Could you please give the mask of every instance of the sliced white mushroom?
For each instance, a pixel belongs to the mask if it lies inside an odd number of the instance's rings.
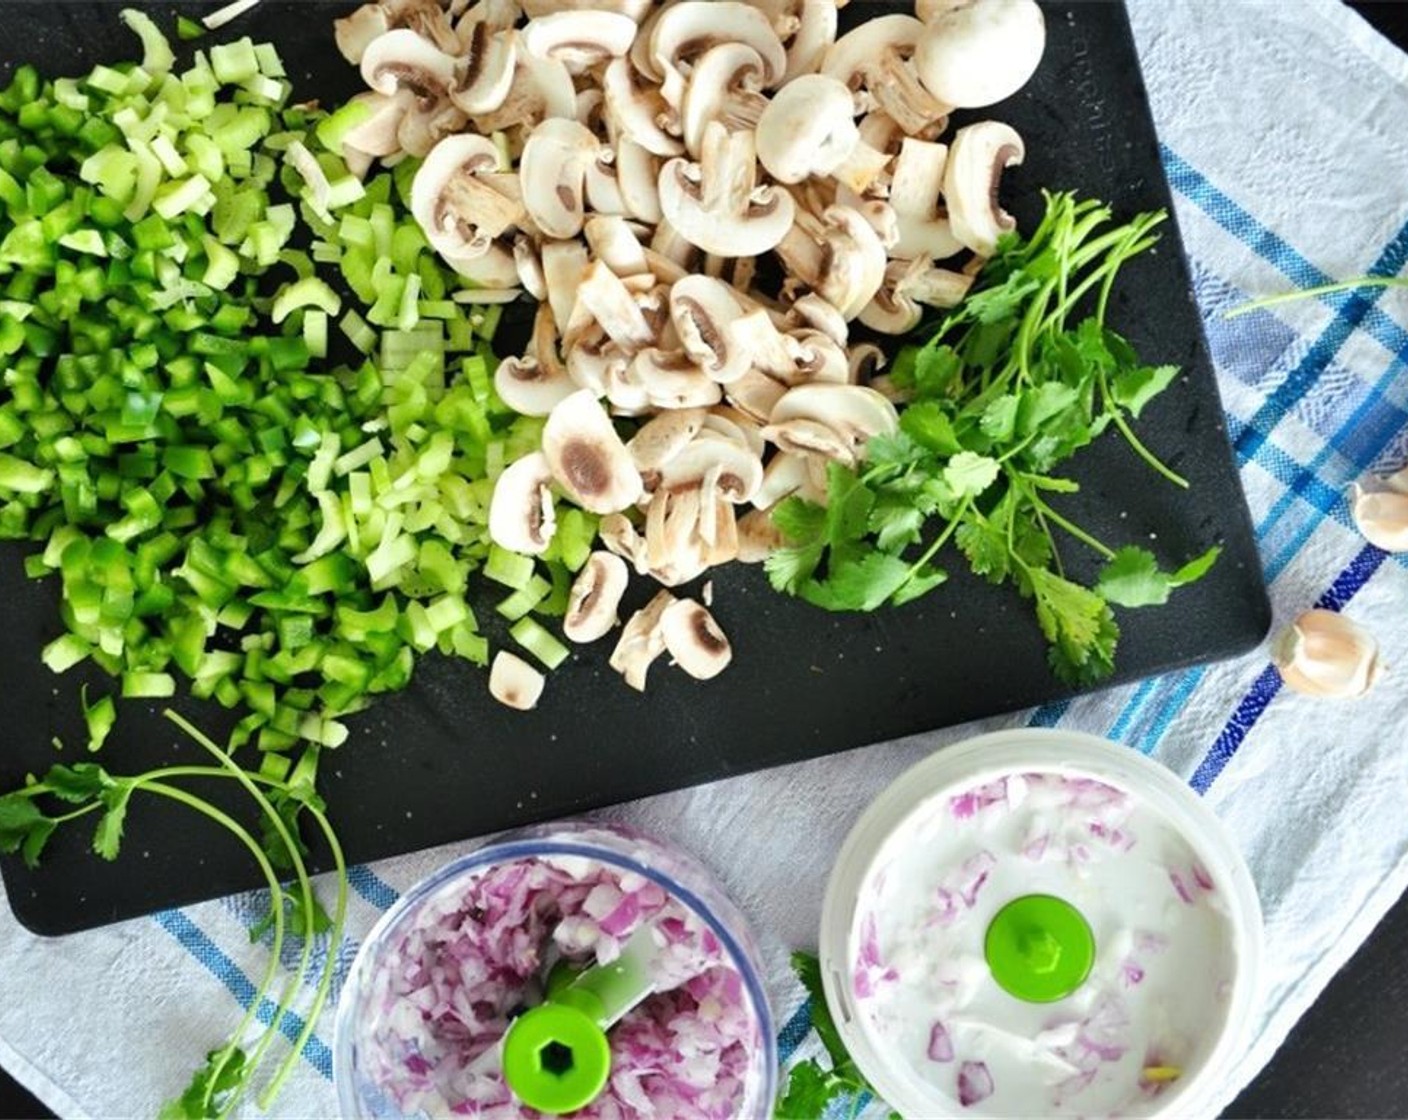
[[[625,14],[603,10],[568,10],[533,17],[521,32],[523,47],[535,56],[561,60],[573,75],[580,75],[607,59],[623,56],[629,49],[637,31],[636,22]]]
[[[762,423],[733,406],[720,404],[711,409],[705,419],[701,432],[705,437],[715,435],[730,439],[746,448],[761,461],[765,455],[766,443],[762,435]]]
[[[656,333],[647,320],[636,298],[619,277],[601,260],[594,260],[588,266],[577,289],[575,305],[564,338],[569,352],[589,322],[598,323],[609,338],[627,353],[634,353],[651,342]]]
[[[855,444],[849,437],[827,424],[810,418],[797,418],[768,424],[763,434],[783,452],[818,456],[852,467],[857,461]]]
[[[411,188],[411,210],[431,246],[446,257],[471,258],[487,254],[494,239],[515,226],[524,216],[523,206],[483,181],[482,174],[499,168],[500,152],[490,139],[468,133],[445,137],[434,147],[417,170]]]
[[[523,203],[532,219],[546,237],[561,239],[573,238],[581,231],[585,217],[583,192],[587,169],[601,150],[600,142],[589,130],[575,120],[551,117],[534,128],[524,147],[519,166],[519,173],[523,188]]]
[[[736,345],[731,333],[731,325],[743,311],[730,285],[707,276],[697,275],[683,278],[672,284],[669,298],[671,320],[685,352],[715,381],[726,384],[741,377],[752,363],[752,357],[744,346]]]
[[[794,321],[800,325],[804,324],[825,334],[843,348],[847,347],[849,332],[848,323],[843,315],[826,299],[814,293],[809,293],[795,300],[789,311],[789,321]]]
[[[513,289],[518,283],[517,267],[511,252],[498,243],[492,243],[486,252],[473,256],[442,254],[445,261],[459,276],[469,281],[478,289],[499,290]]]
[[[949,151],[946,145],[908,137],[903,140],[893,171],[888,200],[898,221],[898,237],[891,250],[896,258],[913,259],[921,256],[933,260],[946,259],[962,250],[963,246],[953,233],[946,215],[940,212],[940,201]]]
[[[783,499],[795,495],[810,501],[822,503],[826,501],[827,487],[825,461],[808,454],[791,451],[782,451],[772,457],[765,469],[763,481],[751,502],[758,511],[767,511]]]
[[[554,478],[576,504],[591,512],[604,514],[624,510],[634,503],[642,489],[641,477],[608,415],[590,390],[580,390],[561,401],[550,414],[543,431],[543,451]]]
[[[741,504],[752,500],[762,484],[764,469],[760,458],[745,446],[728,439],[697,438],[660,465],[658,488],[674,490],[703,486],[707,481],[713,492],[710,496],[732,504]]]
[[[533,709],[539,701],[546,685],[544,675],[515,654],[502,649],[496,655],[490,669],[489,688],[491,695],[501,703],[513,709],[525,711]]]
[[[957,107],[981,108],[1005,99],[1025,85],[1037,68],[1045,48],[1044,15],[1035,0],[974,0],[972,4],[957,5],[935,15],[919,38],[914,57],[915,70],[929,91],[941,102]]]
[[[547,288],[541,260],[531,241],[527,236],[520,234],[513,241],[513,257],[520,284],[530,297],[541,303],[547,298]]]
[[[649,405],[656,409],[708,408],[722,399],[723,389],[682,350],[666,351],[650,346],[636,354],[631,362],[631,380],[643,388]]]
[[[572,77],[560,60],[541,58],[519,48],[516,53],[515,65],[508,94],[495,110],[475,115],[475,124],[479,132],[486,135],[518,126],[533,126],[547,119],[575,119],[576,95]]]
[[[681,141],[664,130],[658,122],[667,108],[657,90],[644,87],[637,81],[634,67],[627,58],[613,60],[605,69],[602,81],[606,110],[617,135],[628,139],[655,155],[665,157],[676,156],[685,150]]]
[[[425,157],[439,141],[462,130],[466,122],[466,116],[447,99],[423,105],[417,101],[413,101],[412,107],[401,120],[397,129],[397,144],[405,155],[418,158]]]
[[[337,47],[346,60],[355,65],[359,64],[367,47],[376,39],[390,30],[390,24],[385,10],[379,4],[367,3],[359,7],[347,16],[334,20],[334,34]]]
[[[797,184],[811,176],[833,176],[857,193],[867,191],[888,165],[889,157],[863,143],[853,118],[856,111],[855,99],[845,83],[823,74],[809,74],[793,80],[776,92],[757,122],[756,144],[759,161],[780,183]]]
[[[751,0],[754,6],[764,11],[784,44],[787,56],[787,65],[782,81],[783,85],[799,76],[815,72],[820,66],[826,51],[834,44],[837,34],[839,4],[834,0]]]
[[[738,548],[736,558],[740,563],[761,563],[776,550],[786,545],[786,539],[774,523],[769,510],[755,509],[749,511],[737,520]]]
[[[857,459],[863,456],[864,445],[872,436],[894,433],[898,428],[898,415],[892,403],[874,390],[864,386],[823,382],[799,386],[789,389],[774,408],[770,418],[770,427],[775,428],[798,421],[816,422],[845,437]]]
[[[552,496],[549,487],[552,477],[548,462],[541,452],[533,452],[509,465],[496,479],[490,503],[488,527],[491,540],[502,548],[528,555],[539,555],[547,550],[556,528]]]
[[[761,90],[764,82],[765,64],[756,50],[742,42],[725,42],[711,48],[702,55],[691,69],[680,112],[681,134],[687,151],[694,156],[699,154],[705,128],[709,122],[719,120],[731,129],[754,128],[770,103]]]
[[[732,651],[729,641],[709,611],[699,603],[682,598],[669,606],[661,614],[660,629],[665,648],[678,666],[695,679],[708,680],[722,672],[731,663]]]
[[[369,113],[343,135],[344,153],[348,147],[374,157],[391,156],[399,151],[399,127],[402,120],[410,110],[414,102],[414,95],[406,90],[399,90],[390,96],[372,91],[363,92],[355,96],[351,101],[369,106]]]
[[[808,329],[792,331],[789,336],[797,346],[797,356],[792,372],[783,379],[788,386],[818,382],[848,383],[850,379],[849,365],[845,349],[824,332]]]
[[[629,223],[619,215],[598,215],[587,219],[584,228],[585,238],[593,256],[607,265],[614,274],[621,278],[649,273],[650,267],[641,244]]]
[[[833,305],[847,321],[856,318],[882,286],[888,257],[884,244],[868,221],[856,211],[845,207],[832,206],[825,211],[821,270],[816,283],[816,292]]]
[[[576,302],[578,289],[590,263],[586,247],[576,240],[545,241],[541,249],[541,264],[548,300],[559,334],[565,336]]]
[[[501,399],[516,412],[530,416],[548,416],[555,406],[579,387],[567,374],[564,368],[560,374],[547,370],[534,357],[509,357],[500,362],[494,374],[495,389]]]
[[[629,564],[639,573],[643,574],[647,568],[644,542],[636,527],[624,514],[616,513],[602,518],[598,526],[598,539],[613,554],[619,556]]]
[[[379,36],[366,45],[360,61],[361,74],[368,87],[379,94],[392,95],[402,88],[413,94],[423,109],[446,99],[455,79],[456,60],[411,29],[397,28]]]
[[[944,176],[944,191],[952,233],[964,246],[983,257],[991,256],[1001,234],[1015,227],[1015,219],[1000,207],[997,195],[1002,172],[1008,167],[1021,164],[1025,154],[1023,140],[1014,129],[1002,122],[982,121],[959,129],[953,139]]]
[[[730,383],[726,388],[725,395],[727,400],[745,414],[762,423],[767,422],[773,409],[786,390],[780,382],[755,369],[749,369],[742,377]]]
[[[533,19],[552,14],[567,9],[581,11],[603,10],[627,15],[638,25],[651,10],[654,0],[522,0],[521,7],[524,14]]]
[[[704,409],[663,410],[639,428],[626,446],[641,473],[658,471],[660,467],[686,447],[702,429],[708,414]]]
[[[456,80],[449,92],[450,100],[467,115],[476,116],[498,110],[507,99],[512,88],[517,66],[517,40],[511,33],[493,30],[488,23],[480,22],[473,25],[463,49],[463,60]]]
[[[660,622],[665,610],[677,599],[667,591],[661,591],[643,608],[633,614],[626,624],[610,659],[609,665],[621,674],[629,686],[640,691],[644,690],[649,667],[666,648],[660,630]]]
[[[931,138],[943,130],[952,107],[936,99],[918,78],[909,50],[891,47],[883,50],[880,55],[866,70],[866,90],[871,104],[891,117],[906,134]]]
[[[771,186],[756,186],[756,162],[752,132],[729,133],[724,125],[716,121],[707,125],[697,165],[682,159],[670,159],[661,170],[659,184],[661,213],[687,242],[705,251],[727,257],[754,256],[774,248],[792,226],[794,207],[790,195]]]
[[[912,16],[901,14],[892,14],[869,19],[838,39],[823,55],[820,72],[840,81],[854,91],[860,90],[866,83],[867,72],[886,51],[908,52],[915,49],[924,30],[924,24]]]
[[[577,387],[591,390],[598,397],[609,396],[610,386],[624,375],[629,367],[630,355],[610,341],[602,330],[599,338],[589,333],[578,338],[567,354],[566,365],[569,377]]]
[[[603,637],[616,625],[619,606],[628,584],[629,575],[625,562],[611,552],[598,550],[592,553],[572,584],[563,621],[563,633],[572,642],[587,643]]]
[[[760,372],[782,380],[791,378],[801,357],[799,344],[793,339],[779,331],[768,310],[757,308],[735,319],[728,329],[730,341],[735,350],[747,354],[750,372]],[[742,377],[731,380],[729,384],[731,394],[735,385],[747,378],[747,372]],[[745,411],[753,410],[745,406]]]
[[[663,9],[654,23],[649,40],[650,56],[661,79],[661,94],[667,104],[678,111],[682,103],[686,82],[684,64],[713,46],[725,42],[745,43],[758,54],[764,65],[763,85],[768,88],[777,84],[786,70],[787,58],[781,42],[764,14],[748,4],[729,0],[684,0]]]
[[[652,153],[624,135],[617,142],[615,160],[617,183],[627,214],[638,221],[652,225],[661,221],[658,187],[659,169],[656,158]]]

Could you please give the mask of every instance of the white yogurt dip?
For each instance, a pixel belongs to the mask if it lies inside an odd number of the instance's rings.
[[[1239,960],[1227,884],[1219,882],[1168,816],[1137,794],[1068,768],[1028,768],[943,790],[924,799],[892,827],[860,883],[850,930],[850,1003],[870,1051],[884,1055],[904,1080],[974,1116],[1142,1116],[1161,1110],[1208,1061],[1228,1016]],[[1052,896],[1076,908],[1094,940],[1093,964],[1071,994],[1050,1002],[1029,1002],[1010,994],[997,980],[984,947],[989,927],[1005,904],[1029,895]]]

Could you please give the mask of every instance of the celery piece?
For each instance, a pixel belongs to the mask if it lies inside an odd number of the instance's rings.
[[[212,47],[209,54],[211,67],[218,82],[225,85],[236,85],[259,75],[259,59],[251,39],[246,37],[229,43],[218,44]]]
[[[316,306],[328,314],[337,315],[341,306],[341,299],[326,282],[319,278],[310,276],[286,285],[275,298],[271,313],[273,322],[282,323],[293,310],[309,306]]]
[[[122,675],[121,689],[123,698],[165,698],[175,695],[175,680],[170,674],[162,672],[127,672]]]
[[[519,619],[510,629],[510,635],[534,657],[550,670],[558,667],[569,655],[569,649],[540,624],[531,618],[525,617]]]
[[[504,585],[515,591],[521,591],[529,585],[534,575],[535,563],[532,557],[526,556],[503,549],[492,544],[482,573],[489,579]]]
[[[531,581],[522,589],[515,592],[498,603],[495,609],[501,616],[511,622],[516,621],[535,609],[548,595],[552,589],[552,585],[540,576],[534,575]]]
[[[326,357],[328,352],[328,313],[320,309],[310,308],[304,312],[303,325],[303,336],[309,352],[312,357],[321,359]]]
[[[342,330],[354,347],[364,354],[370,353],[377,343],[377,334],[355,309],[349,309],[342,318],[339,323]]]

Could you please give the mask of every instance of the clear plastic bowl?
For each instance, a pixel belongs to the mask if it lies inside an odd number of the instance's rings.
[[[429,908],[461,891],[476,878],[499,865],[535,858],[578,858],[594,861],[622,874],[634,873],[652,881],[701,921],[718,938],[726,960],[738,971],[754,1034],[743,1097],[734,1120],[766,1120],[771,1116],[777,1085],[778,1062],[773,1018],[765,991],[759,954],[746,920],[709,871],[692,858],[656,840],[620,826],[588,821],[567,821],[507,833],[442,868],[411,888],[379,921],[362,944],[340,995],[335,1028],[334,1068],[341,1115],[347,1120],[392,1120],[426,1113],[401,1111],[393,1095],[375,1077],[378,1017],[372,1006],[373,978],[389,963],[406,935],[426,918]]]
[[[1244,1045],[1261,993],[1262,919],[1253,881],[1230,833],[1200,799],[1169,770],[1126,748],[1086,734],[1026,728],[981,736],[941,749],[903,773],[866,808],[844,843],[829,881],[823,905],[819,949],[826,999],[848,1050],[879,1094],[903,1116],[1004,1115],[979,1102],[964,1108],[950,1089],[958,1064],[951,1043],[947,1057],[902,1056],[899,1046],[879,1033],[865,998],[857,997],[852,969],[865,952],[864,916],[871,911],[867,891],[886,883],[896,852],[906,852],[940,878],[948,865],[935,864],[934,849],[918,837],[935,835],[954,810],[951,798],[1012,776],[1039,774],[1062,778],[1087,778],[1131,795],[1185,842],[1217,887],[1226,922],[1223,946],[1234,964],[1228,988],[1218,987],[1219,1013],[1191,1024],[1198,1059],[1156,1095],[1125,1103],[1118,1113],[1167,1120],[1215,1113],[1226,1073]],[[1031,872],[1016,871],[1003,881],[998,867],[985,895],[966,910],[980,929],[987,911],[1033,890]],[[904,958],[905,975],[936,976],[956,958],[933,951],[927,956]],[[885,1022],[893,1029],[930,1031],[937,1011],[924,1005],[910,1023],[893,1017]],[[1185,974],[1188,986],[1210,983],[1211,961],[1206,968],[1165,977],[1175,988]],[[1002,1007],[1006,998],[987,976],[989,1007]],[[964,955],[982,961],[983,941],[980,932]],[[1029,1067],[1033,1089],[1048,1072],[1033,1062]],[[1073,1099],[1050,1114],[1073,1115],[1081,1106]],[[1107,895],[1111,914],[1128,900]],[[960,1004],[962,1016],[978,1015],[974,1004]],[[1168,1017],[1174,1009],[1160,1005],[1153,1014]],[[892,904],[885,916],[892,921],[898,909]],[[1060,1002],[1039,1005],[1061,1011]]]

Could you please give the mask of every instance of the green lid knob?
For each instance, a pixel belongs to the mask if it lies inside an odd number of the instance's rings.
[[[611,1058],[607,1036],[588,1013],[564,1003],[546,1003],[526,1012],[514,1021],[504,1038],[502,1064],[506,1085],[525,1106],[549,1115],[560,1115],[576,1111],[591,1103],[602,1091],[610,1074]]]
[[[1002,988],[1017,999],[1035,1003],[1053,1002],[1069,996],[1085,982],[1093,964],[1095,952],[1094,937],[1084,916],[1070,904],[1055,896],[1032,894],[1009,901],[992,919],[985,937],[985,956],[993,977]]]

